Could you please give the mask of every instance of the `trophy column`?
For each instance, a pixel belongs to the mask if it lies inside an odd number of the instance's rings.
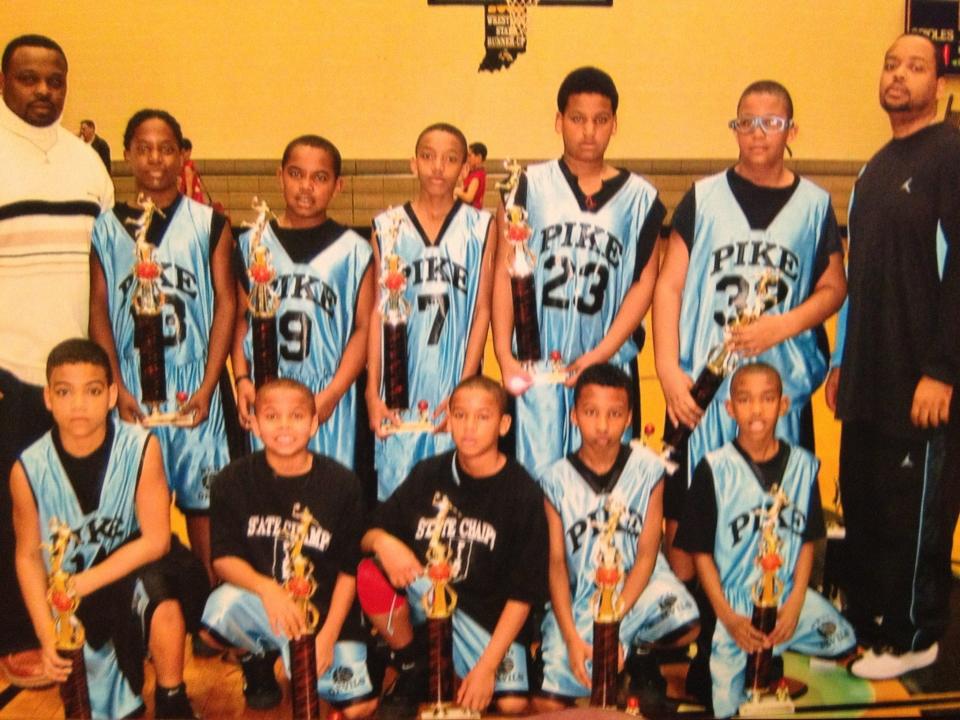
[[[606,506],[607,518],[598,544],[597,567],[595,573],[595,582],[598,588],[594,597],[593,652],[590,705],[594,707],[616,707],[620,620],[622,615],[622,605],[617,591],[623,580],[622,557],[613,542],[623,507],[609,498]]]
[[[480,717],[479,713],[454,705],[456,682],[453,658],[452,617],[457,604],[457,594],[449,585],[452,579],[452,572],[450,564],[451,552],[449,546],[443,539],[443,530],[450,507],[449,499],[444,495],[438,505],[438,514],[435,520],[427,552],[427,575],[431,584],[430,591],[421,599],[427,616],[429,640],[429,682],[428,695],[430,705],[419,714],[420,720],[469,720]]]
[[[292,535],[289,555],[292,571],[283,586],[301,610],[307,624],[307,632],[299,638],[289,641],[291,667],[291,693],[292,713],[294,720],[317,720],[321,717],[320,700],[317,689],[316,634],[319,623],[319,611],[311,601],[317,587],[313,575],[313,564],[301,551],[313,520],[313,515],[304,507],[301,516],[301,523]]]
[[[250,283],[248,302],[251,315],[252,351],[252,371],[255,387],[259,388],[265,383],[279,377],[278,344],[276,314],[280,300],[273,286],[276,273],[272,264],[269,250],[262,245],[262,237],[272,213],[266,203],[255,197],[251,206],[259,213],[253,225],[249,245],[249,260],[247,272]]]
[[[63,568],[63,562],[73,535],[68,525],[60,523],[55,517],[51,524],[55,540],[49,545],[51,571],[48,578],[47,598],[53,612],[57,651],[60,656],[70,661],[72,666],[66,681],[60,683],[58,689],[64,708],[65,717],[86,720],[92,717],[84,655],[85,631],[75,615],[79,600],[72,588],[72,578]]]

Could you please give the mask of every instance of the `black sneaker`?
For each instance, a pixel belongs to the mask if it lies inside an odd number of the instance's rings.
[[[155,704],[154,717],[158,719],[175,720],[200,720],[194,712],[186,692],[186,685],[182,682],[178,687],[169,689],[157,687],[155,693]]]
[[[428,681],[428,667],[422,662],[413,661],[400,664],[396,666],[397,676],[389,688],[384,692],[381,703],[386,706],[391,707],[415,708],[426,700]]]
[[[278,656],[275,651],[262,656],[257,656],[249,654],[241,658],[241,667],[244,677],[243,692],[247,707],[257,710],[264,710],[273,708],[280,704],[282,697],[282,693],[275,676],[274,671],[275,662]]]

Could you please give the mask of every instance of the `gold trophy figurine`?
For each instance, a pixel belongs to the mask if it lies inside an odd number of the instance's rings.
[[[253,373],[255,387],[259,388],[267,381],[279,377],[278,362],[278,344],[276,314],[280,304],[280,298],[273,284],[276,274],[268,248],[260,242],[270,219],[273,215],[266,202],[254,196],[251,207],[258,213],[256,221],[247,225],[252,228],[249,245],[249,260],[247,272],[250,283],[248,306],[251,316]]]
[[[167,400],[164,325],[163,309],[166,299],[161,287],[162,267],[156,257],[156,250],[147,237],[154,214],[163,215],[150,198],[141,193],[136,202],[142,209],[141,215],[135,220],[127,221],[135,227],[136,258],[132,273],[135,280],[132,301],[134,320],[134,344],[139,354],[140,366],[141,400],[149,409],[149,414],[142,421],[142,425],[149,427],[165,425],[192,426],[194,418],[193,413],[186,415],[180,412],[179,408],[187,399],[187,394],[181,391],[176,394],[178,410],[170,412],[162,412],[160,408]]]
[[[616,705],[620,622],[623,612],[623,604],[618,591],[624,579],[622,557],[614,542],[614,537],[625,506],[610,496],[606,503],[606,521],[603,526],[597,548],[595,578],[597,589],[592,600],[594,611],[592,681],[590,705],[596,707],[611,707]]]
[[[53,517],[51,524],[52,542],[41,546],[49,552],[50,568],[48,579],[47,601],[53,612],[57,653],[73,663],[67,680],[60,684],[59,690],[64,706],[65,718],[91,718],[91,710],[83,650],[85,639],[85,630],[75,614],[79,604],[72,577],[63,567],[70,544],[74,536],[70,526]]]
[[[318,720],[320,716],[320,701],[317,689],[316,634],[320,621],[320,612],[312,600],[317,587],[313,574],[313,564],[302,552],[304,543],[314,522],[310,509],[304,508],[301,514],[300,523],[290,535],[291,544],[289,554],[290,571],[284,587],[302,613],[307,626],[307,632],[299,638],[289,641],[291,664],[291,697],[294,720]]]
[[[781,555],[782,542],[777,533],[780,512],[788,505],[786,496],[780,488],[775,486],[772,490],[774,501],[767,510],[761,511],[763,519],[756,563],[763,573],[752,590],[754,606],[752,617],[753,626],[768,635],[775,627],[784,585],[777,572],[784,562]],[[776,688],[771,687],[770,672],[773,654],[772,647],[748,655],[745,676],[748,698],[739,708],[739,715],[745,717],[766,717],[771,715],[790,714],[796,710],[789,693],[789,682],[785,677]]]
[[[450,585],[453,576],[451,550],[447,542],[443,540],[443,532],[451,505],[446,495],[440,495],[433,501],[438,510],[426,553],[426,572],[432,588],[421,599],[427,617],[429,640],[429,707],[422,710],[419,716],[420,720],[471,720],[481,717],[478,712],[462,708],[454,704],[456,682],[452,652],[452,616],[457,604],[457,594]]]

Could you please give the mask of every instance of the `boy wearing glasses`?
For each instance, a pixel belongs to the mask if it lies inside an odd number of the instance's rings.
[[[710,407],[702,411],[689,392],[694,380],[706,364],[712,348],[724,342],[742,358],[767,362],[780,373],[790,410],[779,420],[778,435],[791,444],[813,449],[813,428],[809,397],[824,379],[828,365],[828,346],[822,323],[841,306],[846,290],[840,235],[828,193],[784,166],[784,154],[797,133],[790,94],[782,84],[767,80],[751,83],[740,96],[736,118],[730,124],[739,145],[739,160],[731,169],[696,182],[675,210],[671,234],[653,299],[653,324],[657,371],[667,404],[667,422],[694,428],[686,448],[679,448],[680,468],[666,483],[664,497],[667,555],[679,579],[692,582],[695,570],[690,556],[673,546],[690,472],[707,453],[734,439],[737,425],[722,408],[729,395],[729,378],[724,381]],[[756,301],[758,282],[765,273],[775,273],[775,304],[750,325],[726,329],[727,320]]]

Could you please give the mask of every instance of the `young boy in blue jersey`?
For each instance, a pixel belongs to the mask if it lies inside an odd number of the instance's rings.
[[[378,499],[382,501],[389,497],[418,461],[452,449],[446,414],[448,399],[458,382],[479,372],[489,322],[492,279],[491,265],[496,246],[495,227],[490,214],[454,199],[453,190],[466,171],[467,143],[462,131],[446,123],[436,123],[425,128],[418,137],[410,165],[419,182],[419,192],[415,200],[387,210],[374,218],[374,266],[379,278],[383,258],[395,253],[408,270],[403,294],[409,308],[407,323],[407,368],[409,409],[391,411],[384,402],[382,384],[383,351],[382,346],[383,321],[378,302],[370,324],[366,397],[371,427],[376,434],[375,463],[378,479]],[[423,413],[435,428],[411,432],[392,432],[400,422],[420,420]]]
[[[106,353],[92,341],[78,339],[61,342],[48,356],[44,397],[55,427],[22,453],[10,476],[16,538],[16,565],[24,600],[41,645],[45,674],[54,681],[65,681],[71,665],[57,654],[52,614],[46,598],[50,556],[41,550],[41,543],[52,543],[51,520],[69,525],[74,537],[62,567],[72,575],[71,591],[80,602],[76,613],[85,630],[84,656],[93,717],[122,718],[142,711],[143,661],[148,648],[156,671],[155,717],[176,718],[193,717],[183,681],[185,631],[196,628],[206,595],[206,577],[200,562],[171,538],[169,518],[170,497],[164,475],[159,443],[146,430],[111,417],[118,391]]]
[[[715,615],[703,614],[704,641],[690,671],[698,679],[708,666],[711,688],[688,682],[688,689],[710,704],[718,717],[731,716],[745,699],[744,680],[747,653],[771,647],[777,656],[785,649],[816,656],[835,657],[845,654],[856,645],[852,627],[826,599],[808,587],[813,561],[813,544],[825,534],[817,477],[820,463],[813,454],[776,437],[778,419],[788,412],[789,400],[784,394],[778,371],[763,362],[742,366],[733,376],[725,408],[738,427],[736,439],[707,454],[696,467],[676,539],[678,547],[692,554],[701,584]],[[784,587],[774,630],[766,635],[752,625],[753,591],[762,574],[758,559],[762,513],[773,505],[775,493],[782,492],[787,500],[779,515],[778,530],[782,563],[777,574]]]
[[[301,551],[312,564],[317,588],[312,598],[322,620],[316,635],[317,684],[319,696],[340,709],[347,718],[368,717],[378,706],[367,668],[365,637],[360,625],[359,608],[354,601],[363,511],[359,481],[351,471],[332,459],[308,450],[319,423],[313,390],[289,378],[268,381],[256,392],[252,426],[265,448],[230,464],[214,480],[211,503],[213,568],[225,582],[211,593],[203,614],[205,640],[210,644],[235,647],[245,652],[241,659],[246,703],[251,710],[275,707],[282,698],[273,670],[279,651],[290,674],[289,641],[307,632],[306,619],[282,584],[291,577],[291,532],[302,523],[302,514],[307,511],[314,517]]]
[[[374,297],[371,244],[356,233],[328,217],[326,208],[342,187],[341,156],[333,142],[316,135],[303,135],[288,142],[277,173],[285,204],[284,210],[264,231],[259,243],[269,251],[276,274],[273,284],[281,301],[276,313],[279,340],[278,357],[280,376],[298,380],[313,391],[320,425],[309,449],[332,458],[351,469],[355,468],[355,441],[357,426],[357,393],[355,384],[366,363],[367,333]],[[238,409],[242,426],[250,428],[254,396],[252,344],[248,305],[251,230],[239,237],[236,275],[240,281],[234,342],[231,358],[237,386]],[[255,447],[263,447],[254,435]]]
[[[599,533],[613,512],[620,511],[613,542],[622,559],[623,583],[619,589],[622,611],[620,638],[623,654],[643,659],[631,664],[632,675],[644,671],[646,678],[632,677],[635,685],[643,681],[664,685],[650,652],[652,647],[685,646],[698,634],[696,601],[674,576],[660,550],[664,463],[645,446],[627,446],[620,442],[632,416],[631,380],[622,370],[606,363],[588,367],[578,377],[570,420],[579,430],[583,442],[576,452],[550,466],[538,479],[544,492],[550,543],[550,606],[543,623],[542,657],[545,665],[541,696],[533,702],[543,712],[559,710],[590,693],[592,644]]]
[[[452,393],[448,407],[449,425],[455,449],[420,462],[394,494],[374,511],[360,546],[376,558],[364,560],[358,570],[358,597],[368,617],[394,653],[401,674],[387,694],[391,701],[427,701],[426,650],[414,634],[414,626],[426,620],[422,600],[431,586],[423,567],[440,505],[450,502],[441,539],[452,551],[450,587],[459,595],[452,619],[454,669],[460,681],[455,700],[462,707],[483,711],[493,700],[499,713],[514,714],[525,711],[530,680],[526,647],[530,609],[541,603],[546,589],[547,535],[541,491],[518,462],[498,451],[498,440],[509,428],[506,393],[499,384],[479,374],[461,382]]]
[[[729,394],[729,380],[724,381],[706,412],[700,409],[690,393],[693,382],[707,363],[712,349],[724,342],[742,358],[758,358],[773,365],[781,375],[790,410],[779,422],[780,435],[791,443],[813,450],[813,424],[809,398],[826,376],[828,349],[822,323],[841,306],[846,290],[840,237],[829,194],[784,166],[784,157],[797,133],[792,100],[785,86],[766,79],[747,86],[738,101],[736,118],[729,123],[739,147],[739,161],[726,171],[698,181],[680,202],[672,218],[673,227],[654,294],[653,321],[656,366],[667,407],[667,423],[694,428],[686,447],[676,448],[680,467],[666,479],[664,500],[666,554],[677,576],[685,582],[694,580],[693,561],[673,543],[691,473],[704,454],[734,439],[737,426],[722,407]],[[757,284],[765,273],[775,273],[774,304],[757,321],[726,331],[725,320],[757,302]]]
[[[573,407],[573,390],[578,374],[591,364],[609,361],[635,376],[635,359],[643,342],[642,320],[650,303],[658,271],[656,243],[666,211],[655,188],[642,177],[606,163],[605,152],[617,128],[618,91],[610,75],[596,68],[585,67],[572,71],[562,82],[557,96],[556,131],[563,139],[562,158],[528,167],[520,179],[515,203],[526,209],[532,234],[527,244],[535,259],[534,276],[542,359],[534,366],[523,366],[513,354],[514,311],[508,264],[509,242],[500,241],[495,268],[492,327],[495,350],[506,388],[517,397],[515,419],[516,457],[534,476],[579,446],[579,433],[566,422]],[[535,383],[530,372],[554,371],[554,352],[567,379],[562,383]],[[506,230],[502,202],[499,215],[500,238]]]
[[[167,479],[179,509],[185,513],[191,548],[207,567],[213,582],[209,550],[209,479],[230,460],[220,383],[232,337],[236,294],[231,263],[233,240],[226,217],[179,193],[177,183],[181,167],[182,131],[176,119],[163,110],[144,109],[130,117],[124,135],[124,154],[133,174],[135,190],[153,201],[159,211],[154,216],[147,236],[163,269],[160,281],[165,300],[163,311],[167,401],[160,411],[176,411],[180,393],[187,397],[180,411],[194,416],[192,427],[162,426],[154,431],[162,447]],[[144,418],[145,412],[140,400],[140,361],[134,329],[132,303],[135,280],[132,273],[137,256],[132,223],[141,215],[141,208],[121,203],[98,219],[94,227],[91,258],[90,336],[107,352],[118,388],[117,409],[122,419],[132,423]]]

